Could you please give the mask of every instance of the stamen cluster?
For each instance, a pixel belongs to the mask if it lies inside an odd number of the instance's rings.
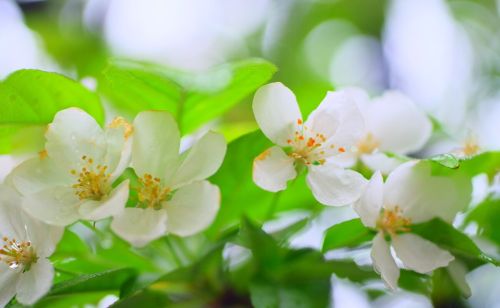
[[[79,173],[75,170],[71,170],[72,175],[78,176],[78,182],[72,186],[75,190],[75,193],[81,201],[86,199],[99,201],[107,194],[110,188],[110,178],[111,174],[106,172],[108,167],[103,165],[93,166],[93,159],[84,155],[81,159],[86,163]]]
[[[24,272],[29,270],[32,264],[37,262],[38,258],[32,246],[30,241],[22,241],[20,242],[13,238],[3,237],[4,244],[0,252],[0,262],[4,262],[6,264],[12,269],[16,269],[22,267]]]
[[[160,178],[154,177],[150,174],[146,174],[138,180],[140,184],[138,191],[139,206],[146,208],[161,209],[161,203],[169,199],[169,195],[171,191],[169,187],[162,187]]]

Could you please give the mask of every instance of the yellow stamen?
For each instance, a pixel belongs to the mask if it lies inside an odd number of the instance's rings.
[[[0,262],[4,262],[9,268],[14,269],[22,268],[24,272],[29,270],[32,264],[37,262],[38,258],[32,246],[30,241],[24,241],[20,242],[13,238],[3,237],[4,244],[0,251]]]
[[[37,154],[39,154],[39,158],[42,160],[48,157],[48,154],[47,149],[46,151],[45,149],[41,151]]]
[[[400,232],[406,232],[410,231],[411,219],[404,217],[400,208],[397,205],[393,210],[383,209],[378,220],[376,225],[377,229],[378,229],[386,234],[393,236]]]
[[[72,186],[75,190],[75,194],[82,200],[86,199],[93,200],[101,200],[109,191],[111,187],[110,178],[111,174],[107,172],[107,166],[99,165],[95,167],[93,165],[94,162],[92,158],[83,155],[81,159],[86,163],[79,173],[75,170],[70,170],[71,175],[78,176],[77,183]]]
[[[138,190],[138,198],[140,203],[139,206],[145,208],[162,209],[162,202],[166,201],[170,198],[170,194],[171,190],[167,187],[162,187],[160,179],[149,174],[145,174],[143,177],[138,179],[140,186]]]
[[[271,150],[269,149],[267,149],[256,157],[256,160],[260,160],[260,161],[264,160],[269,157],[270,153],[271,155]]]
[[[133,126],[123,118],[121,117],[115,117],[112,122],[108,124],[108,127],[111,128],[117,128],[124,127],[124,135],[125,139],[128,139],[133,133]]]

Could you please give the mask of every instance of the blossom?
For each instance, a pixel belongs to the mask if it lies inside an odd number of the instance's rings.
[[[63,233],[63,228],[48,225],[32,218],[24,212],[20,206],[21,198],[15,190],[5,185],[0,185],[0,238],[2,242],[0,250],[0,307],[4,307],[15,295],[19,302],[25,305],[31,305],[48,292],[52,284],[54,269],[47,258],[52,254]]]
[[[49,224],[63,226],[71,224],[80,219],[97,220],[114,215],[123,210],[128,197],[128,181],[123,182],[113,189],[112,184],[128,165],[130,157],[130,144],[129,140],[133,128],[121,118],[115,119],[104,131],[91,116],[76,107],[59,111],[45,133],[46,141],[45,150],[37,157],[27,160],[14,169],[8,179],[19,192],[24,196],[23,207],[29,214]]]
[[[411,161],[401,165],[391,173],[384,184],[380,171],[375,173],[367,185],[361,198],[354,204],[354,208],[359,215],[363,224],[378,231],[373,241],[371,256],[374,266],[391,289],[396,289],[400,271],[390,251],[391,244],[396,254],[406,267],[420,273],[427,273],[437,268],[445,266],[455,258],[448,252],[443,250],[433,243],[410,232],[413,224],[421,223],[437,217],[451,223],[457,212],[467,206],[471,193],[471,184],[466,178],[452,176],[446,177],[432,175],[430,163]],[[386,239],[390,239],[390,245]]]
[[[205,180],[217,171],[222,163],[226,149],[226,143],[222,135],[212,132],[208,132],[186,152],[179,154],[180,134],[176,123],[172,116],[166,112],[154,111],[146,111],[138,114],[134,121],[135,136],[132,147],[132,166],[139,178],[139,185],[137,189],[138,199],[134,207],[128,207],[113,219],[111,226],[112,230],[118,235],[136,246],[141,246],[168,233],[184,236],[195,234],[210,225],[219,209],[220,195],[218,187]]]
[[[431,136],[432,130],[432,124],[424,112],[418,109],[414,103],[407,97],[401,93],[396,91],[387,91],[381,96],[370,100],[367,94],[364,90],[357,88],[349,88],[344,90],[346,94],[354,97],[358,107],[362,114],[365,124],[365,131],[360,139],[357,140],[356,147],[356,156],[366,165],[373,170],[379,170],[385,175],[402,163],[400,159],[388,157],[384,152],[389,152],[394,154],[403,155],[409,154],[422,148]]]
[[[277,192],[285,189],[288,181],[295,178],[299,170],[305,166],[308,170],[307,182],[317,200],[325,205],[345,205],[353,202],[358,199],[365,180],[359,173],[343,168],[351,162],[352,151],[356,141],[361,138],[364,128],[363,120],[354,100],[343,92],[329,92],[316,110],[315,109],[304,123],[294,94],[281,83],[272,83],[262,87],[256,92],[253,103],[253,109],[256,120],[264,134],[276,145],[266,150],[254,160],[253,169],[253,181],[260,187],[268,191]]]

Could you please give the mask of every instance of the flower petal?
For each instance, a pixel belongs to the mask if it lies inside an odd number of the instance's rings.
[[[405,266],[419,273],[427,273],[432,271],[437,268],[447,266],[455,258],[449,252],[440,248],[435,244],[416,235],[411,233],[404,233],[392,237],[392,244],[399,259],[403,262]]]
[[[106,218],[111,216],[115,216],[121,213],[125,207],[129,196],[129,180],[125,180],[117,187],[113,189],[109,197],[103,201],[96,201],[90,200],[83,203],[79,208],[79,213],[83,219],[92,220],[98,220]]]
[[[55,160],[48,158],[40,159],[38,156],[25,161],[16,167],[9,176],[10,181],[19,192],[24,195],[28,195],[59,185],[66,185],[72,181],[70,170],[66,170],[60,167]]]
[[[389,244],[385,240],[383,233],[379,232],[373,240],[373,244],[371,253],[371,257],[373,264],[374,268],[381,276],[384,281],[388,286],[392,290],[396,290],[399,277],[400,271],[393,257],[392,257]]]
[[[54,268],[47,258],[39,258],[37,262],[33,264],[29,270],[21,274],[17,284],[17,294],[16,299],[21,303],[25,305],[32,305],[49,291],[52,285],[54,274]]]
[[[364,225],[368,227],[375,228],[377,221],[380,215],[380,211],[383,205],[383,195],[384,189],[383,184],[383,180],[382,176],[380,172],[375,172],[370,180],[366,186],[364,191],[360,198],[354,205],[354,209],[358,214]]]
[[[59,163],[64,165],[69,169],[82,163],[81,159],[84,155],[90,157],[96,161],[102,161],[106,151],[106,142],[103,131],[94,118],[81,109],[75,108],[68,108],[57,113],[53,121],[49,126],[45,136],[47,140],[46,147],[49,156]]]
[[[66,226],[72,224],[80,218],[78,211],[78,207],[80,202],[76,196],[73,189],[69,187],[56,186],[25,197],[22,203],[23,209],[32,216],[48,224],[59,226]]]
[[[324,134],[327,139],[324,147],[326,154],[339,154],[338,150],[343,147],[347,150],[357,142],[363,135],[365,131],[364,121],[362,115],[357,106],[356,101],[356,96],[347,91],[338,91],[334,92],[329,92],[326,96],[318,109],[312,113],[306,124],[306,125],[311,126],[314,132]],[[329,146],[335,146],[332,148]]]
[[[276,192],[286,189],[287,181],[295,178],[297,174],[294,165],[294,159],[290,157],[279,147],[275,146],[268,149],[255,158],[253,165],[253,180],[257,186],[267,191]]]
[[[166,209],[169,220],[167,224],[167,232],[181,236],[187,236],[195,234],[207,228],[214,220],[219,209],[220,203],[220,192],[218,187],[206,181],[200,181],[182,187],[177,190],[170,201],[167,202]]]
[[[227,146],[224,137],[220,134],[213,132],[208,132],[190,149],[187,152],[185,157],[176,172],[172,180],[173,182],[171,186],[174,188],[196,181],[202,180],[207,178],[214,174],[218,170],[222,163],[225,155]]]
[[[426,115],[420,110],[416,106],[410,99],[401,93],[393,91],[388,91],[382,97],[374,99],[363,111],[363,113],[368,131],[371,132],[380,143],[379,148],[382,151],[389,151],[401,154],[406,154],[420,149],[426,143],[430,136],[432,131],[432,124]]]
[[[293,92],[281,83],[271,83],[261,87],[255,94],[253,102],[253,110],[256,121],[264,134],[272,141],[276,144],[282,146],[287,146],[287,140],[294,136],[295,127],[298,119],[302,119],[301,113],[297,101]]]
[[[105,135],[107,147],[103,162],[103,164],[107,166],[109,171],[111,171],[112,175],[111,181],[114,181],[128,166],[130,162],[131,154],[131,145],[132,147],[131,139],[125,137],[125,127],[121,126],[116,127],[107,127],[104,133]]]
[[[380,171],[384,175],[388,174],[391,172],[404,162],[400,159],[388,157],[385,153],[374,153],[372,154],[363,154],[361,157],[362,162],[368,167],[372,170],[376,171]]]
[[[163,176],[168,173],[173,173],[178,163],[180,138],[178,127],[174,119],[169,113],[161,111],[146,111],[138,114],[134,121],[134,135],[132,149],[132,165],[138,176],[142,177],[146,173],[163,179]]]
[[[339,168],[334,165],[324,164],[326,165],[314,166],[310,166],[307,178],[308,185],[311,189],[313,194],[318,201],[323,204],[333,206],[341,206],[353,203],[359,199],[367,180],[360,174],[352,170]]]
[[[309,116],[305,125],[313,131],[325,135],[327,139],[340,132],[342,134],[351,132],[356,136],[362,136],[364,125],[362,115],[357,107],[357,103],[361,104],[368,100],[368,96],[364,90],[357,88],[349,88],[328,93],[320,104]],[[352,129],[342,127],[342,126],[350,125]],[[341,143],[342,146],[347,146],[348,144]],[[357,141],[357,138],[351,141]],[[351,139],[349,136],[347,139]]]
[[[21,240],[25,240],[25,231],[24,227],[25,223],[22,209],[20,208],[21,198],[17,191],[10,187],[4,184],[0,184],[0,236],[6,236],[10,238],[14,237],[15,238]]]
[[[119,236],[127,241],[134,246],[141,247],[162,236],[166,233],[167,213],[165,209],[158,210],[147,208],[148,209],[136,208],[125,208],[121,214],[115,216],[111,224],[111,229]]]
[[[5,264],[1,263],[0,266],[0,307],[5,307],[16,294],[16,287],[19,274],[18,272],[10,270]]]
[[[417,223],[427,221],[433,218],[438,217],[446,221],[451,222],[457,213],[468,205],[471,197],[471,184],[470,179],[458,176],[433,176],[431,173],[431,165],[427,162],[420,162],[412,161],[404,164],[395,169],[388,177],[384,189],[384,204],[388,207],[395,206],[399,206],[405,216],[411,219],[412,223]]]

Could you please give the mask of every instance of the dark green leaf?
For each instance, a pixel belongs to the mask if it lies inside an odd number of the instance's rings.
[[[360,219],[352,219],[335,225],[331,227],[326,231],[325,238],[323,244],[323,251],[326,251],[339,248],[350,247],[354,247],[371,240],[374,237],[375,233],[363,225]]]
[[[500,220],[500,199],[496,199],[491,197],[485,200],[474,208],[468,215],[466,219],[466,223],[476,222],[478,227],[479,234],[491,240],[500,245],[500,229],[498,228],[498,224]]]

